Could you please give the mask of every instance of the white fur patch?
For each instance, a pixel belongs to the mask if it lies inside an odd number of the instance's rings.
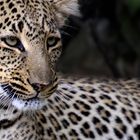
[[[14,99],[12,103],[12,105],[16,107],[18,109],[22,111],[26,111],[33,110],[31,111],[35,110],[38,110],[42,108],[45,104],[45,100],[41,100],[33,99],[26,101],[24,101],[20,99]]]

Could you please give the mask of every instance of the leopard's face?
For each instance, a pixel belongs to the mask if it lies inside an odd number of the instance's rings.
[[[39,1],[17,0],[0,0],[0,62],[0,103],[7,106],[12,105],[21,110],[36,109],[41,107],[45,104],[45,99],[49,97],[57,88],[57,79],[55,73],[55,66],[56,62],[60,55],[61,51],[61,38],[56,21],[55,16],[54,10],[51,3],[43,0]]]

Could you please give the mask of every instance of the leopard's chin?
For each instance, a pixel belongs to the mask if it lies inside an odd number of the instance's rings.
[[[25,100],[19,99],[15,99],[12,101],[12,105],[18,109],[18,110],[23,111],[36,111],[42,109],[44,105],[45,107],[46,103],[46,100],[45,99],[33,98],[34,99]]]

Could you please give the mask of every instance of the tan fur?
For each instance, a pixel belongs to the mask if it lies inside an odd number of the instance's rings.
[[[61,37],[59,29],[70,14],[74,15],[78,15],[78,7],[77,0],[0,0],[0,140],[89,140],[93,139],[100,140],[117,140],[121,139],[126,140],[140,140],[140,93],[140,80],[120,81],[115,81],[106,79],[94,80],[83,78],[84,79],[74,77],[57,79],[55,68],[56,63],[61,53]]]
[[[79,0],[50,0],[52,4],[52,5],[54,8],[56,16],[56,19],[59,27],[62,27],[63,26],[65,21],[69,15],[80,16],[78,1]]]

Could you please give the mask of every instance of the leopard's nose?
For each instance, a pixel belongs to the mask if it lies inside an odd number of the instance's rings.
[[[38,93],[46,89],[48,85],[49,84],[43,84],[37,83],[33,83],[31,84],[34,90]]]

